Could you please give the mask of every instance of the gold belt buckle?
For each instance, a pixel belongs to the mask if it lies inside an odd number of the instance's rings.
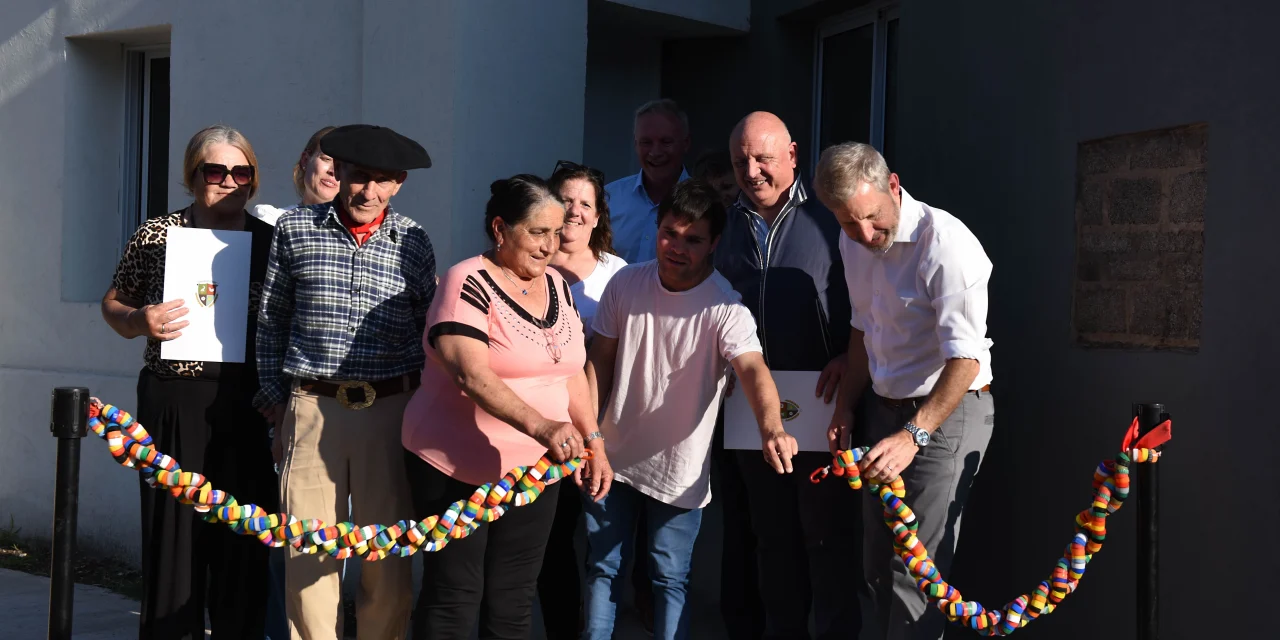
[[[361,410],[371,406],[376,398],[376,393],[374,389],[368,382],[362,381],[346,381],[339,384],[336,399],[346,408],[353,410]],[[364,399],[358,402],[351,402],[348,397],[348,389],[360,389],[363,393]]]

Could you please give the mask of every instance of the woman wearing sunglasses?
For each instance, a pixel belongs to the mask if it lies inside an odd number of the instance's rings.
[[[608,205],[605,198],[603,173],[595,169],[567,161],[559,161],[547,185],[564,205],[566,214],[558,251],[550,263],[571,286],[570,291],[581,320],[588,345],[593,334],[591,324],[597,304],[610,278],[628,263],[614,253]],[[581,632],[582,604],[577,556],[574,550],[574,538],[581,515],[581,498],[576,491],[562,491],[538,582],[539,598],[548,640],[577,638]],[[648,590],[648,578],[642,570],[644,590]]]
[[[338,194],[339,182],[335,174],[333,159],[320,150],[320,140],[336,127],[326,126],[315,132],[309,139],[293,169],[293,183],[300,200],[294,207],[280,208],[267,204],[256,205],[251,213],[255,216],[273,225],[280,215],[293,208],[331,202]]]
[[[233,494],[240,504],[254,503],[273,513],[278,510],[277,488],[264,417],[249,404],[258,386],[254,356],[256,319],[273,227],[249,215],[244,208],[259,186],[253,148],[239,131],[219,124],[196,133],[187,145],[183,159],[183,183],[194,202],[180,210],[146,221],[129,240],[101,306],[106,323],[124,338],[145,337],[144,366],[138,378],[136,414],[161,451],[175,458],[187,470],[203,473],[217,489]],[[263,638],[268,579],[268,548],[251,536],[239,536],[223,525],[203,522],[193,508],[181,504],[168,494],[141,483],[143,597],[140,620],[140,637],[158,640],[204,638],[206,607],[214,638]],[[217,299],[217,284],[191,282],[181,299],[163,300],[167,231],[174,227],[243,231],[252,233],[245,363],[176,361],[161,358],[161,343],[180,337],[188,323],[184,318],[192,305],[213,306]]]

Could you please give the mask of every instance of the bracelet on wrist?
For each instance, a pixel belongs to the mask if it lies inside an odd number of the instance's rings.
[[[594,440],[598,439],[603,440],[603,437],[600,431],[593,431],[586,436],[584,440],[584,446],[590,443]]]

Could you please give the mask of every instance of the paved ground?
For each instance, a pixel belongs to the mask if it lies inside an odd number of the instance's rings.
[[[702,640],[719,640],[725,637],[720,622],[718,607],[719,544],[721,535],[717,508],[713,506],[708,509],[695,551],[694,572],[691,599],[693,610],[693,636]],[[97,587],[78,585],[75,593],[73,630],[76,640],[132,640],[137,637],[138,602]],[[0,610],[5,611],[3,627],[0,637],[30,639],[47,637],[49,579],[9,570],[0,570]],[[646,640],[651,637],[629,611],[622,611],[614,640]],[[534,628],[531,640],[544,640],[540,611],[535,608]],[[353,563],[348,575],[348,591],[357,584],[359,563]],[[421,564],[417,563],[415,585]]]
[[[693,613],[691,636],[700,640],[721,640],[726,637],[720,619],[718,599],[718,582],[720,563],[721,520],[718,503],[713,501],[705,514],[702,531],[696,544],[689,606]],[[76,590],[74,608],[74,637],[78,640],[131,640],[137,636],[138,603],[101,588],[80,585]],[[30,639],[46,637],[49,579],[9,570],[0,570],[0,610],[4,610],[4,622],[0,632],[0,637]],[[614,640],[646,640],[650,637],[629,611],[621,611]],[[536,607],[532,640],[544,640],[541,617]],[[355,584],[359,563],[351,563],[355,569],[348,574],[348,593]]]
[[[134,640],[137,636],[138,602],[97,587],[80,585],[76,587],[73,623],[74,637],[78,640]],[[0,568],[0,607],[5,611],[2,636],[8,638],[34,639],[47,637],[49,578],[36,576]]]

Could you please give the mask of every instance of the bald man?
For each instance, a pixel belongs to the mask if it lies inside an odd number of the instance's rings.
[[[851,315],[839,246],[840,227],[830,212],[808,194],[797,171],[797,147],[783,121],[773,114],[758,111],[745,117],[733,130],[728,146],[740,195],[728,211],[728,221],[716,252],[716,268],[730,281],[754,316],[769,370],[812,372],[815,382],[814,395],[831,404],[847,366],[845,333]],[[830,453],[802,452],[795,458],[794,469],[805,471],[782,476],[772,471],[758,451],[736,451],[737,469],[746,487],[752,528],[756,535],[759,581],[765,617],[763,640],[809,638],[808,623],[812,608],[818,640],[855,636],[862,623],[855,582],[840,577],[860,564],[858,531],[860,500],[841,483],[810,484],[807,471],[829,464]]]

